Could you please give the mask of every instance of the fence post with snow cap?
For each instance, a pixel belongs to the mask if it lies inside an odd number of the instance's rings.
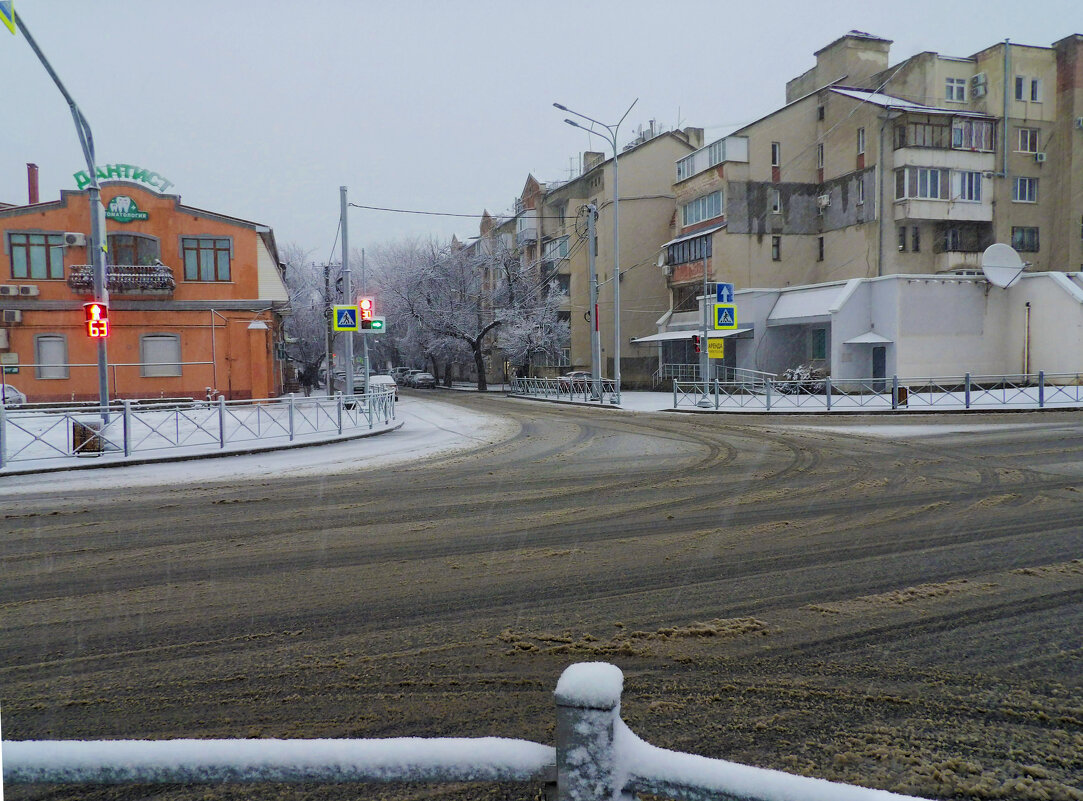
[[[557,706],[556,751],[558,801],[603,801],[620,798],[621,782],[616,772],[614,742],[624,675],[616,666],[601,662],[573,664],[564,671],[559,680],[554,694]]]

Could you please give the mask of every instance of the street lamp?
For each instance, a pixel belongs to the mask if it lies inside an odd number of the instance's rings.
[[[636,98],[615,125],[609,125],[570,109],[560,103],[552,103],[555,108],[569,113],[589,122],[591,126],[585,126],[574,120],[566,118],[565,123],[597,135],[601,135],[593,126],[598,126],[606,130],[614,155],[613,201],[614,207],[614,274],[613,278],[614,316],[614,365],[615,403],[619,405],[621,400],[621,369],[620,364],[621,350],[620,301],[619,232],[619,192],[618,147],[617,139],[619,128],[638,100]]]

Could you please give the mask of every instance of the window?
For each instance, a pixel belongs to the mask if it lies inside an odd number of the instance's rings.
[[[36,335],[34,340],[35,350],[36,378],[45,380],[69,378],[69,368],[67,354],[67,343],[65,335],[53,334]]]
[[[825,117],[825,109],[823,105],[819,105],[817,108],[817,120],[823,121]]]
[[[810,333],[810,358],[814,360],[826,360],[827,356],[827,333],[826,329],[813,329]]]
[[[556,278],[558,286],[558,290],[565,295],[570,295],[570,288],[571,276],[568,274],[557,274]]]
[[[1038,152],[1038,140],[1039,130],[1032,128],[1018,128],[1018,152],[1030,153],[1034,153]]]
[[[1013,201],[1035,203],[1038,199],[1038,178],[1030,178],[1020,177],[1014,179],[1013,188]]]
[[[863,179],[859,177],[857,184],[857,204],[864,204],[865,200],[865,184]]]
[[[198,237],[182,237],[181,242],[182,259],[184,264],[185,281],[230,281],[230,267],[232,247],[230,238]]]
[[[160,258],[159,240],[147,236],[127,234],[109,234],[107,259],[110,264],[117,265],[150,265]]]
[[[771,167],[779,167],[781,164],[781,146],[779,142],[771,142]]]
[[[687,226],[722,215],[722,192],[718,191],[696,199],[682,207],[682,225]]]
[[[953,227],[945,230],[944,235],[943,250],[951,252],[960,251],[962,246],[962,234],[959,228]]]
[[[897,246],[899,252],[906,252],[907,236],[907,231],[905,227],[900,226],[897,231]]]
[[[543,259],[547,261],[554,261],[566,259],[568,256],[568,247],[569,237],[562,237],[558,239],[551,240],[545,243]]]
[[[966,98],[966,78],[946,78],[945,99],[950,102],[965,102]]]
[[[824,168],[824,146],[822,142],[817,145],[817,166],[820,170]]]
[[[30,279],[35,280],[64,279],[64,259],[63,236],[59,234],[10,233],[8,242],[11,259],[12,279]]]
[[[1041,79],[1032,79],[1030,82],[1030,100],[1033,102],[1041,102]]]
[[[948,200],[948,171],[935,168],[919,167],[907,167],[896,170],[896,200],[911,198]]]
[[[674,287],[672,291],[673,295],[673,310],[677,312],[697,311],[699,307],[698,297],[702,290],[702,286],[699,282],[694,284],[688,284]]]
[[[989,120],[965,119],[955,119],[952,124],[952,148],[976,151],[992,152],[995,148],[995,127],[993,122]]]
[[[777,189],[771,189],[771,212],[778,214],[782,213],[782,206],[781,191]]]
[[[981,202],[982,173],[974,171],[952,171],[952,199],[970,202]]]
[[[695,154],[692,154],[677,161],[677,182],[683,181],[694,174],[695,160]]]
[[[712,255],[712,238],[708,235],[687,239],[667,246],[667,265],[677,265],[708,258]]]
[[[861,127],[857,129],[857,154],[861,155],[865,153],[866,146],[865,127]]]
[[[952,140],[952,125],[947,123],[915,122],[909,122],[904,125],[897,125],[894,132],[895,148],[913,147],[950,148]]]
[[[1025,80],[1023,76],[1015,76],[1015,99],[1019,101],[1025,101]]]
[[[1012,242],[1012,247],[1016,250],[1022,252],[1037,252],[1039,249],[1039,229],[1036,227],[1017,227],[1013,226],[1011,230]]]
[[[914,226],[911,233],[912,252],[920,252],[920,227]]]
[[[772,236],[771,243],[771,257],[773,261],[781,261],[781,236]]]
[[[825,242],[823,236],[818,236],[818,252],[817,261],[824,262],[825,252]]]
[[[713,167],[724,161],[725,157],[725,140],[721,139],[709,145],[708,150],[708,167]]]
[[[147,334],[140,337],[140,349],[141,375],[145,377],[181,376],[181,367],[180,336],[175,334]]]

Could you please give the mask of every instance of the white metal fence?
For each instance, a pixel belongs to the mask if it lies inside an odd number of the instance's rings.
[[[223,449],[245,443],[281,440],[292,441],[299,437],[316,434],[337,435],[373,428],[378,421],[386,423],[395,418],[394,390],[377,386],[369,394],[346,397],[342,395],[302,397],[291,395],[272,399],[237,401],[200,401],[178,400],[165,403],[150,401],[125,401],[111,405],[105,413],[96,405],[36,408],[30,407],[0,408],[0,469],[30,462],[110,454],[124,457],[175,448]]]
[[[1039,374],[988,376],[974,374],[952,377],[906,378],[899,377],[834,380],[830,378],[798,380],[764,380],[761,384],[745,381],[673,382],[673,408],[688,407],[711,408],[718,410],[791,411],[890,411],[924,409],[943,410],[1071,407],[1083,405],[1083,375],[1077,374]]]
[[[385,782],[527,782],[544,787],[546,797],[558,801],[610,801],[643,793],[694,801],[721,799],[759,801],[921,801],[910,797],[657,748],[639,739],[619,717],[623,676],[618,667],[603,663],[579,663],[564,670],[555,690],[557,713],[555,747],[522,740],[495,738],[401,738],[372,740],[5,741],[2,779],[9,784],[247,783],[280,781],[338,783]]]
[[[527,395],[550,399],[594,403],[616,403],[617,387],[615,380],[599,378],[596,382],[589,378],[534,378],[514,377],[511,383],[511,394]]]

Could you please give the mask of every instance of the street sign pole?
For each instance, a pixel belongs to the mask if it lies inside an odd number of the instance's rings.
[[[58,88],[70,107],[77,133],[87,166],[89,179],[88,200],[91,219],[91,243],[89,249],[93,274],[93,289],[95,302],[108,304],[108,295],[105,269],[106,233],[104,210],[100,197],[92,132],[86,119],[39,47],[13,6],[8,3],[15,24]],[[99,397],[100,410],[104,423],[109,423],[108,358],[105,338],[99,338],[97,346]]]
[[[598,315],[598,282],[596,268],[595,237],[595,223],[596,207],[592,204],[587,204],[587,215],[588,267],[590,287],[590,322],[591,326],[590,335],[591,357],[592,395],[593,399],[601,399],[600,370],[601,361],[599,324]]]
[[[701,407],[710,407],[710,401],[708,397],[709,367],[710,363],[709,356],[709,331],[711,327],[711,319],[712,307],[709,302],[706,260],[703,260],[703,337],[700,351],[700,373],[702,384],[702,395],[697,405]]]
[[[340,220],[342,235],[343,294],[343,299],[352,300],[351,281],[349,262],[347,212],[347,186],[340,186]],[[346,386],[346,397],[351,398],[354,394],[353,331],[347,331],[345,338]]]

